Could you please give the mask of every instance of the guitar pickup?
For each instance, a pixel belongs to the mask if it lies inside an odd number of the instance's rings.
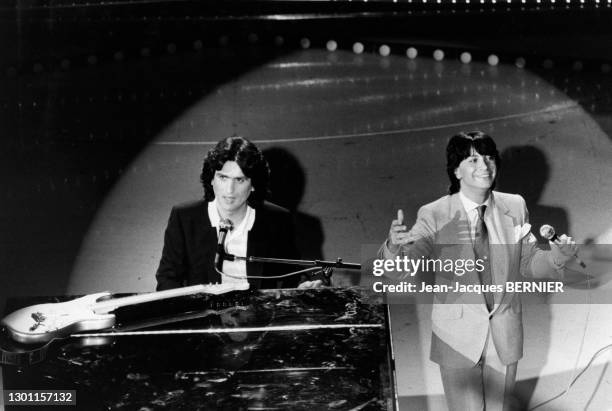
[[[31,316],[36,322],[40,323],[46,320],[46,318],[43,313],[39,312],[34,312],[36,313],[32,313]]]

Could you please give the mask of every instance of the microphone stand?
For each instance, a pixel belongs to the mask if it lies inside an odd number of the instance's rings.
[[[323,270],[324,279],[323,281],[325,285],[330,285],[332,272],[332,268],[359,270],[361,269],[361,264],[351,263],[346,263],[342,261],[342,258],[338,258],[334,261],[324,260],[309,260],[287,259],[272,258],[251,256],[247,257],[234,256],[233,254],[224,253],[223,258],[229,260],[229,261],[240,260],[248,262],[271,263],[276,264],[286,264],[310,267],[319,267]]]
[[[344,263],[340,257],[336,261],[318,260],[307,260],[285,259],[270,258],[262,257],[250,256],[248,257],[234,257],[237,259],[243,259],[249,262],[275,263],[284,264],[288,264],[304,266],[310,266],[324,268],[333,268],[354,269],[361,270],[361,264],[351,263]]]

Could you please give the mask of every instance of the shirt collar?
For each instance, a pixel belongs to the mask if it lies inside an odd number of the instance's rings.
[[[219,213],[218,213],[215,200],[208,202],[208,214],[211,225],[211,226],[216,228],[219,226],[219,222],[220,218]]]
[[[214,227],[218,229],[219,225],[220,219],[219,213],[217,208],[216,199],[208,202],[208,214],[210,222],[212,227]],[[245,217],[241,223],[242,226],[243,221],[246,225],[247,230],[251,230],[254,223],[255,213],[254,209],[247,205],[247,211]]]
[[[493,193],[491,192],[483,204],[479,204],[473,201],[466,196],[460,191],[459,192],[459,197],[461,201],[466,212],[470,212],[477,209],[480,205],[486,205],[488,209],[489,208],[491,207],[492,201]]]

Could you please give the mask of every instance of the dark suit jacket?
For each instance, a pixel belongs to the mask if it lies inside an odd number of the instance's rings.
[[[206,201],[202,200],[173,207],[165,233],[162,255],[156,275],[157,291],[197,284],[221,283],[221,276],[214,270],[214,262],[217,243],[217,232],[209,220]],[[295,243],[294,227],[291,215],[284,209],[270,203],[265,203],[256,209],[254,225],[248,234],[247,247],[247,256],[295,259],[299,257]],[[299,267],[275,264],[247,263],[247,276],[266,276],[282,274],[300,269]],[[249,279],[251,288],[287,288],[297,286],[298,280],[297,276],[290,276],[281,282],[274,280]]]

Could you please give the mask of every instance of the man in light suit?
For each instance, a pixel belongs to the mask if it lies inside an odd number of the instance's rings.
[[[522,308],[519,294],[505,291],[505,283],[517,280],[521,275],[534,278],[562,278],[565,263],[576,254],[577,247],[572,238],[562,235],[547,252],[537,247],[535,237],[531,234],[525,202],[521,196],[493,191],[500,162],[499,154],[492,138],[482,132],[458,133],[450,139],[447,148],[447,171],[451,184],[448,195],[420,208],[415,225],[407,231],[402,210],[398,210],[397,219],[392,222],[388,238],[381,248],[379,258],[394,259],[398,256],[413,259],[430,258],[443,261],[475,261],[478,268],[471,271],[454,271],[442,270],[439,265],[433,272],[424,272],[420,275],[435,275],[436,285],[478,285],[485,292],[435,292],[432,314],[432,327],[431,360],[439,364],[449,410],[508,410],[516,406],[511,397],[516,375],[517,363],[523,354]]]

